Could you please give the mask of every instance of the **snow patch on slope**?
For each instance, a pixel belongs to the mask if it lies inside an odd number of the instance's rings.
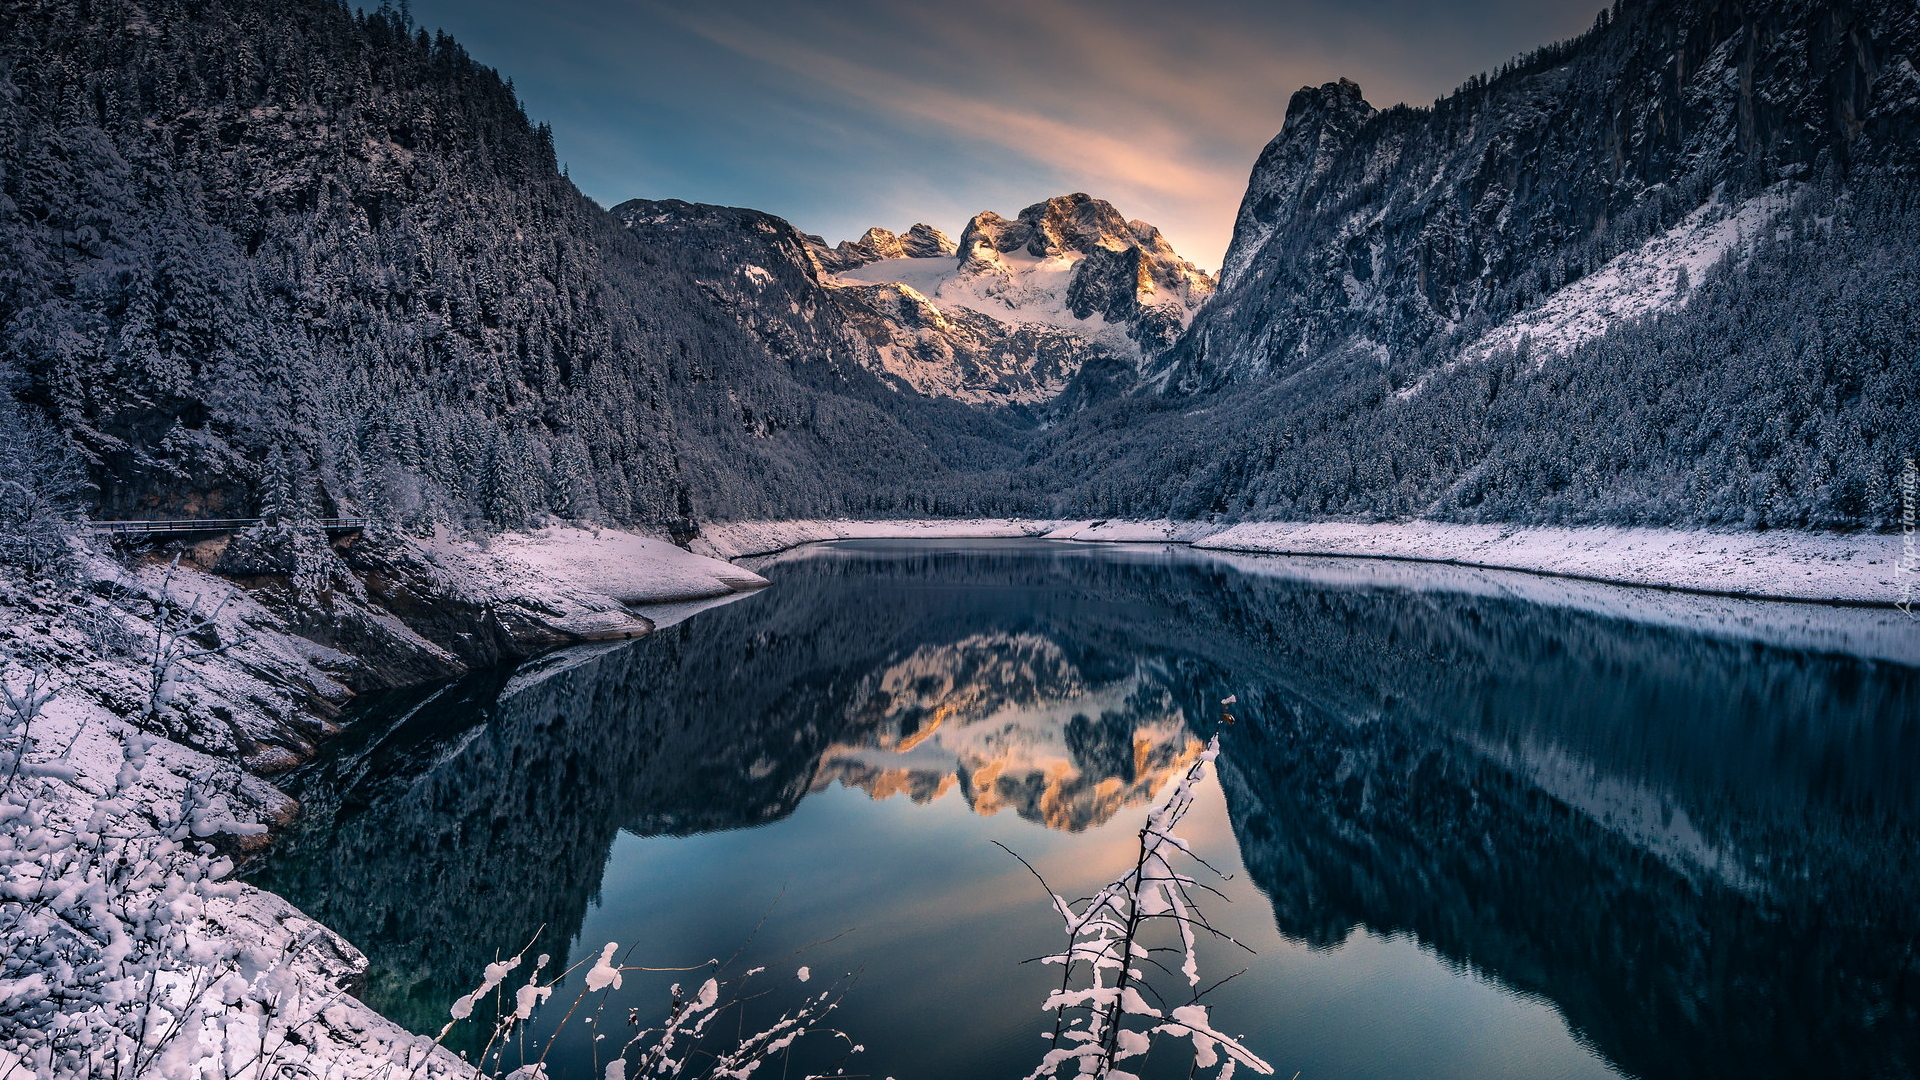
[[[1058,396],[1089,353],[1103,352],[1076,333],[1033,324],[1011,324],[955,306],[942,309],[912,286],[901,284],[855,284],[843,282],[837,294],[859,332],[874,348],[880,370],[924,394],[982,405],[1039,404]]]
[[[1085,256],[1077,251],[1038,257],[1019,251],[999,255],[1007,273],[963,272],[955,258],[886,259],[837,274],[839,280],[862,284],[892,283],[908,286],[939,308],[962,308],[1009,324],[1032,323],[1069,330],[1131,358],[1140,357],[1140,345],[1128,337],[1125,324],[1111,323],[1097,311],[1082,320],[1070,311],[1066,296],[1074,268]]]
[[[1791,206],[1798,186],[1786,181],[1732,208],[1719,200],[1719,194],[1660,236],[1616,257],[1591,274],[1556,291],[1535,308],[1519,314],[1466,347],[1455,360],[1441,370],[1484,361],[1526,345],[1538,363],[1565,356],[1622,323],[1685,307],[1693,284],[1699,283],[1722,259],[1745,250],[1774,227]],[[1419,393],[1430,376],[1398,393],[1403,399]]]

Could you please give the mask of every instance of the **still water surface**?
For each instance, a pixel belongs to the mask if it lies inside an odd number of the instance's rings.
[[[1183,550],[1010,542],[864,542],[808,548],[764,568],[774,587],[630,644],[584,649],[379,702],[292,781],[307,813],[253,877],[344,934],[371,957],[366,1000],[413,1030],[434,1033],[486,963],[526,944],[572,963],[609,941],[636,945],[629,963],[671,967],[740,954],[737,966],[770,965],[770,1007],[843,972],[859,973],[835,1022],[866,1047],[847,1071],[912,1080],[1025,1076],[1046,1046],[1040,1004],[1058,972],[1020,961],[1058,948],[1057,924],[1029,873],[991,841],[1013,847],[1068,896],[1087,892],[1126,869],[1147,804],[1217,730],[1223,753],[1184,834],[1228,878],[1208,914],[1256,953],[1203,949],[1207,981],[1247,969],[1214,995],[1216,1027],[1240,1034],[1285,1077],[1910,1077],[1920,1070],[1920,668],[1788,649],[1492,595],[1331,583],[1282,560],[1226,562]],[[604,1016],[661,1015],[672,976],[629,976]],[[586,1041],[562,1039],[550,1061],[574,1076],[591,1070]],[[1169,1054],[1150,1075],[1185,1076],[1187,1060]],[[1237,723],[1219,727],[1219,698],[1238,695]],[[839,1059],[822,1043],[791,1072]]]

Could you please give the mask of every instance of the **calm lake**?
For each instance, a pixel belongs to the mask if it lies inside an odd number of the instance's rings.
[[[1325,561],[1225,559],[1175,548],[951,541],[841,543],[795,551],[762,567],[774,586],[630,643],[586,648],[373,702],[289,784],[306,814],[251,876],[343,934],[372,960],[364,999],[413,1031],[435,1033],[487,963],[527,946],[570,965],[615,940],[635,965],[769,967],[748,1023],[856,972],[834,1024],[866,1048],[853,1058],[824,1038],[756,1075],[781,1077],[824,1068],[902,1080],[1023,1077],[1037,1064],[1052,1024],[1040,1007],[1059,970],[1021,962],[1062,946],[1048,898],[1003,842],[1071,898],[1129,868],[1147,805],[1216,732],[1223,751],[1182,833],[1224,876],[1206,914],[1253,951],[1202,946],[1203,984],[1246,970],[1210,996],[1215,1021],[1291,1078],[1920,1076],[1920,667],[1716,633],[1711,618],[1637,620],[1597,604],[1543,604],[1525,588],[1421,586],[1417,569],[1386,585]],[[609,1046],[625,1040],[629,1007],[651,1023],[666,1012],[668,984],[706,975],[630,973],[601,1015]],[[548,1060],[559,1075],[589,1074],[592,1042],[576,1017]],[[556,995],[530,1045],[566,1011],[584,967]],[[1143,1073],[1185,1077],[1191,1057],[1167,1052]],[[1218,702],[1231,694],[1236,722],[1223,727]]]

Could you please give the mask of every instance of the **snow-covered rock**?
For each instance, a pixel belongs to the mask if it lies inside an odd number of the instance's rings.
[[[687,551],[662,540],[613,529],[587,529],[559,526],[528,533],[507,533],[484,541],[438,542],[431,549],[496,593],[557,607],[577,606],[588,611],[601,609],[605,601],[628,605],[704,599],[767,585],[764,577],[713,558]]]
[[[1079,192],[1030,205],[1011,220],[989,210],[972,217],[960,239],[957,258],[945,266],[932,259],[885,259],[842,272],[847,281],[906,284],[941,307],[962,307],[1006,322],[1041,323],[1067,329],[1136,358],[1157,353],[1172,343],[1213,289],[1213,278],[1179,256],[1152,224],[1124,219],[1111,204]]]
[[[1044,405],[1059,397],[1076,374],[1092,361],[1124,362],[1116,350],[1066,327],[1043,322],[1005,321],[961,305],[939,305],[910,285],[896,283],[846,284],[831,293],[852,327],[867,339],[879,372],[899,380],[919,393],[981,405]],[[873,266],[913,263],[936,264],[942,274],[952,269],[951,259],[901,259]]]
[[[555,528],[482,540],[442,536],[425,541],[377,531],[332,545],[316,534],[280,528],[192,544],[176,558],[124,557],[82,547],[69,582],[23,583],[0,571],[0,679],[11,699],[37,703],[23,728],[12,701],[0,706],[21,765],[0,794],[0,955],[13,975],[0,1016],[0,1055],[42,1077],[125,1073],[186,1080],[251,1060],[261,1075],[469,1077],[470,1065],[370,1010],[353,996],[368,963],[352,945],[273,894],[229,879],[236,859],[258,851],[300,808],[265,778],[308,757],[353,689],[387,686],[462,672],[466,663],[519,658],[552,645],[639,635],[766,581],[753,573],[654,539],[620,531]]]

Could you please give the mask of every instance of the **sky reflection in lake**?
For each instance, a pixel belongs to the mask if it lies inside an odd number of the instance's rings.
[[[1024,1076],[1044,1048],[1040,1002],[1057,974],[1019,962],[1057,946],[1056,927],[1031,876],[989,841],[1008,843],[1070,895],[1116,875],[1129,857],[1146,801],[1215,730],[1219,697],[1243,703],[1187,834],[1231,878],[1211,915],[1258,954],[1202,953],[1209,977],[1248,972],[1217,994],[1217,1026],[1241,1034],[1285,1076],[1669,1076],[1912,1075],[1919,1036],[1920,677],[1910,665],[1778,647],[1500,596],[1331,582],[1288,563],[1227,562],[1177,550],[888,542],[817,548],[766,568],[776,587],[630,645],[579,652],[384,702],[296,779],[308,816],[257,875],[370,953],[369,1001],[416,1030],[433,1031],[485,962],[549,928],[538,947],[576,959],[608,940],[639,943],[632,962],[671,966],[731,955],[772,908],[740,962],[776,967],[776,998],[798,992],[791,969],[861,972],[838,1023],[869,1049],[848,1070],[901,1077]],[[669,976],[630,978],[617,1004],[660,1013]],[[584,1042],[556,1049],[560,1065],[585,1072]]]

